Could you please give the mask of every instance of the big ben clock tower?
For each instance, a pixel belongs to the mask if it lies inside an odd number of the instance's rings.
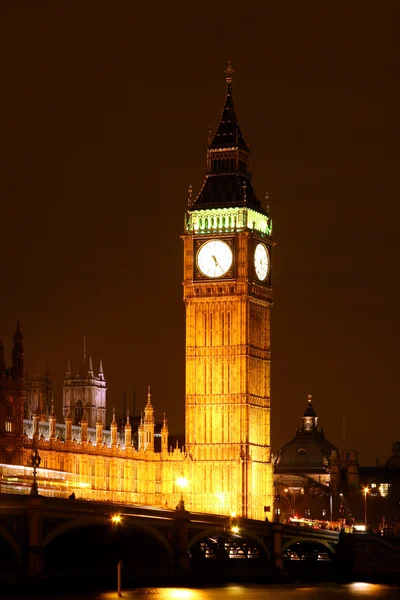
[[[187,502],[190,510],[228,515],[233,512],[240,516],[258,519],[265,519],[264,507],[272,506],[273,477],[270,450],[270,312],[272,304],[271,270],[272,226],[267,209],[262,206],[253,189],[249,149],[242,135],[235,113],[232,96],[232,68],[229,63],[226,73],[227,88],[224,109],[214,137],[209,139],[205,180],[197,198],[190,198],[185,220],[184,245],[184,299],[186,307],[186,450],[189,458]]]

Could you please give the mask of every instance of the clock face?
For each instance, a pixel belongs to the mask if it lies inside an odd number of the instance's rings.
[[[265,281],[269,271],[269,255],[266,247],[264,244],[258,243],[255,249],[254,256],[254,262],[256,274],[260,281]]]
[[[233,258],[232,250],[226,242],[219,240],[211,240],[202,245],[197,255],[197,265],[202,274],[208,277],[213,278],[221,277],[227,273],[232,264]]]

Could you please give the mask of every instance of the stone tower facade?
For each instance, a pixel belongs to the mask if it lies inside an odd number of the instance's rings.
[[[71,416],[73,425],[79,425],[83,417],[85,412],[89,428],[96,428],[96,422],[101,422],[104,429],[106,425],[106,393],[107,389],[101,359],[97,375],[95,375],[91,357],[89,357],[89,363],[86,375],[81,374],[79,365],[78,363],[77,372],[73,377],[69,360],[63,384],[63,407],[64,417]]]
[[[18,322],[16,331],[13,337],[12,362],[12,366],[7,369],[2,342],[0,340],[0,463],[11,464],[17,464],[21,461],[23,454],[23,448],[24,434],[23,427],[24,395],[24,359],[23,338]]]
[[[264,519],[266,510],[273,505],[273,479],[270,448],[270,313],[272,305],[271,264],[272,223],[266,206],[262,206],[253,189],[249,149],[243,137],[236,117],[232,95],[232,69],[230,64],[226,71],[227,88],[224,109],[214,137],[210,137],[207,153],[206,176],[200,193],[193,199],[190,187],[184,234],[184,299],[186,307],[186,451],[189,458],[190,510],[224,514],[236,513],[244,517]]]

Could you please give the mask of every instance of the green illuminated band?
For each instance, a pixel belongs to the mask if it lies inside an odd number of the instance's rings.
[[[269,237],[272,233],[272,219],[267,216],[249,208],[228,208],[222,209],[213,209],[188,211],[186,221],[186,230],[199,234],[213,232],[228,232],[246,229],[257,231]]]

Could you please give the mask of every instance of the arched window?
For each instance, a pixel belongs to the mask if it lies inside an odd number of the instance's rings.
[[[79,425],[83,417],[84,408],[83,403],[84,402],[80,399],[78,399],[76,403],[75,414],[75,425]]]

